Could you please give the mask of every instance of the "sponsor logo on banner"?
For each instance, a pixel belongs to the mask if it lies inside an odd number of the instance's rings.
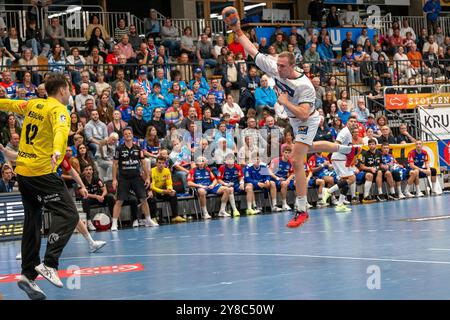
[[[117,265],[107,266],[89,267],[85,268],[65,270],[59,270],[58,274],[60,278],[67,278],[75,275],[80,276],[92,276],[110,274],[126,273],[131,272],[143,271],[144,267],[142,264],[138,263],[136,264]],[[0,283],[16,282],[21,274],[7,274],[5,275],[0,275]],[[42,280],[44,279],[41,275],[35,280]]]
[[[420,106],[425,107],[431,106],[436,107],[446,107],[450,106],[450,93],[429,93],[425,94],[385,94],[385,103],[386,109],[390,110],[409,109],[414,109]]]
[[[432,138],[435,139],[437,137],[442,140],[450,139],[450,107],[445,108],[435,108],[422,110],[422,109],[419,110],[420,116],[420,121],[425,128],[422,134],[422,139],[426,139],[426,133],[433,133]]]

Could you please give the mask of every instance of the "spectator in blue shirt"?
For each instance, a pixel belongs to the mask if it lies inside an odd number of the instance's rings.
[[[261,86],[256,89],[255,92],[255,103],[256,109],[258,113],[261,113],[264,108],[269,107],[272,111],[274,108],[274,106],[278,99],[275,90],[269,87],[268,84],[268,77],[265,75],[263,75],[260,82]]]
[[[196,68],[194,71],[194,79],[190,80],[189,83],[189,87],[192,91],[193,87],[193,85],[195,82],[199,82],[200,84],[200,91],[205,97],[210,89],[206,79],[202,76],[202,69],[200,68]]]
[[[168,81],[164,76],[164,70],[160,68],[156,70],[156,76],[154,80],[153,81],[153,86],[156,82],[157,83],[160,85],[162,95],[167,95],[169,91],[170,87],[170,83]]]
[[[0,193],[11,192],[13,192],[13,188],[15,184],[15,181],[12,181],[13,175],[13,171],[11,167],[9,165],[5,164],[2,168],[1,173],[2,171],[2,179],[0,179]]]
[[[442,9],[441,10],[440,0],[428,0],[425,4],[422,10],[426,13],[427,21],[429,35],[435,34],[436,33],[437,23],[438,18],[440,13]]]
[[[338,117],[342,120],[342,124],[345,126],[346,125],[349,118],[351,114],[348,110],[348,106],[346,101],[342,101],[341,106],[341,110],[338,111]]]

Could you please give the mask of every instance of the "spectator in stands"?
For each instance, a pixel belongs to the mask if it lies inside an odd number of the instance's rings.
[[[108,137],[108,132],[106,124],[99,120],[99,115],[97,110],[93,110],[91,113],[91,118],[84,128],[84,132],[88,146],[94,156],[100,143],[100,142]]]
[[[78,94],[75,98],[75,104],[76,112],[80,112],[85,109],[87,100],[91,100],[94,104],[94,109],[96,109],[95,104],[95,100],[93,96],[88,93],[89,89],[89,85],[85,83],[83,83],[80,87],[80,94]]]
[[[107,187],[99,177],[94,176],[94,172],[92,166],[88,165],[84,169],[82,175],[82,180],[85,186],[88,191],[88,197],[83,199],[82,198],[82,202],[83,212],[86,213],[87,226],[90,231],[95,231],[96,229],[92,222],[91,209],[92,206],[103,207],[108,207],[110,214],[112,214],[115,203],[115,197],[110,193],[108,193]]]
[[[94,172],[94,176],[98,177],[98,170],[95,162],[93,158],[89,155],[86,144],[82,143],[77,147],[77,153],[76,157],[72,158],[71,164],[76,171],[80,174],[84,171],[84,168],[88,165],[92,167]]]
[[[97,109],[99,116],[99,120],[108,125],[113,119],[113,113],[114,109],[109,100],[109,92],[107,91],[101,91],[103,92],[99,95],[99,99],[97,101]]]
[[[160,93],[163,95],[167,95],[170,87],[170,85],[168,81],[164,75],[164,70],[160,68],[158,69],[157,69],[155,74],[155,78],[153,81],[153,86],[156,82],[157,83],[160,85]]]
[[[146,135],[148,124],[143,118],[143,107],[141,106],[137,106],[134,113],[133,117],[128,121],[128,126],[133,130],[133,134],[135,138],[139,139],[140,141],[144,140],[144,139]]]
[[[441,8],[440,1],[438,0],[427,0],[422,10],[426,13],[427,23],[429,34],[433,34],[436,32],[437,26],[437,21],[442,9]]]
[[[327,16],[326,21],[326,27],[329,28],[333,28],[338,27],[340,26],[338,14],[337,16],[337,9],[335,5],[331,6],[329,13]]]
[[[53,72],[57,72],[61,73],[64,72],[66,63],[65,59],[65,55],[60,45],[59,44],[55,44],[50,55],[48,60],[49,70]],[[66,51],[68,52],[70,49]]]
[[[215,96],[215,101],[220,105],[222,105],[225,99],[225,92],[219,88],[219,80],[217,79],[212,79],[211,82],[211,89],[209,90],[207,95],[212,94]]]
[[[124,95],[119,101],[119,105],[114,108],[119,111],[120,111],[122,120],[128,123],[131,119],[133,115],[133,109],[134,109],[130,104],[130,98],[126,95]]]
[[[166,96],[161,92],[161,85],[158,83],[154,83],[153,86],[153,91],[147,98],[152,110],[157,107],[161,108],[164,110],[168,107],[168,103],[169,103]],[[147,110],[144,106],[144,118],[148,120],[149,116],[147,116]]]
[[[126,27],[126,22],[124,18],[120,18],[118,22],[118,26],[114,29],[114,40],[116,43],[120,42],[124,35],[128,35],[129,31],[129,27],[127,25]]]
[[[439,77],[441,72],[436,52],[433,46],[428,46],[428,51],[424,53],[423,58],[423,60],[427,68],[434,78],[435,78]]]
[[[145,160],[148,169],[156,165],[156,159],[160,156],[161,145],[157,133],[157,129],[152,126],[148,126],[145,135],[145,139],[142,140],[141,147],[145,156]]]
[[[111,83],[112,91],[117,91],[116,88],[119,83],[120,83],[123,85],[123,89],[125,93],[128,91],[130,91],[131,87],[130,82],[125,79],[125,72],[123,68],[118,68],[116,74],[115,73],[116,79]],[[122,89],[120,92],[121,96],[123,94]]]
[[[331,72],[331,63],[335,61],[335,55],[334,57],[333,47],[329,36],[326,36],[323,43],[319,45],[317,50],[321,59],[323,63],[323,70],[326,74],[327,73]]]
[[[107,40],[108,38],[109,40],[109,35],[107,31],[103,25],[101,23],[100,25],[99,17],[95,14],[90,17],[90,23],[87,25],[86,30],[84,36],[87,41],[92,38],[91,37],[92,33],[94,33],[95,29],[98,28],[99,28],[101,32]]]
[[[394,55],[393,59],[395,64],[393,65],[396,69],[396,74],[398,75],[398,79],[399,83],[406,83],[406,80],[410,78],[412,75],[413,70],[412,70],[411,66],[411,62],[409,61],[408,57],[405,53],[404,55],[404,50],[402,46],[398,47],[398,52]]]
[[[32,82],[32,74],[30,71],[26,71],[24,74],[22,84],[18,87],[24,89],[26,93],[26,99],[33,99],[37,97],[37,88]]]
[[[351,48],[348,48],[345,53],[346,54],[342,56],[341,60],[341,64],[340,71],[342,72],[346,72],[347,79],[350,84],[354,83],[356,78],[356,82],[360,82],[360,68],[358,64],[357,64]]]
[[[27,24],[25,41],[25,45],[33,50],[33,55],[38,56],[42,51],[42,54],[45,58],[47,55],[50,47],[48,44],[44,43],[42,39],[42,35],[41,31],[37,28],[36,21],[37,20],[28,20]]]
[[[314,74],[318,71],[319,65],[321,61],[321,57],[317,51],[317,44],[312,44],[310,48],[306,50],[304,56],[303,61],[308,63],[308,66],[311,66],[311,71],[312,69]],[[307,63],[303,64],[303,69],[305,69],[305,64]]]
[[[363,53],[364,51],[367,55],[371,56],[372,52],[374,51],[374,47],[370,39],[368,38],[367,38],[364,43],[363,46]]]
[[[369,127],[366,131],[366,135],[362,138],[363,142],[363,145],[368,146],[368,141],[370,140],[374,140],[378,145],[378,141],[377,139],[374,135],[374,131],[373,129]]]
[[[70,47],[66,39],[65,38],[65,34],[64,29],[60,24],[59,18],[57,17],[53,17],[50,21],[50,25],[48,25],[46,30],[45,33],[45,37],[44,42],[48,43],[51,47],[55,47],[58,44],[62,46],[63,46],[65,51],[68,52],[70,51]]]
[[[0,72],[2,72],[6,70],[11,68],[12,64],[12,63],[16,61],[16,59],[5,47],[1,47],[0,50]],[[18,78],[20,75],[19,71],[17,74]],[[20,64],[20,61],[22,58],[19,61]]]
[[[435,40],[439,47],[442,47],[444,44],[445,39],[445,35],[444,35],[441,27],[439,26],[437,26],[436,29],[436,33],[434,34]]]
[[[380,144],[387,143],[391,144],[395,144],[396,143],[396,139],[395,138],[392,134],[390,128],[386,125],[385,125],[381,127],[381,135],[378,140]]]
[[[402,47],[404,42],[404,38],[400,36],[400,29],[396,28],[394,31],[393,35],[389,37],[389,43],[390,53],[392,54],[396,54],[394,53],[398,52],[399,47]]]
[[[424,45],[428,40],[427,28],[422,28],[420,32],[420,34],[417,40],[417,49],[421,52],[422,52]]]
[[[271,45],[275,47],[276,53],[279,54],[282,52],[287,51],[287,41],[286,43],[283,39],[283,35],[281,34],[276,34],[276,38],[275,42],[271,44]]]
[[[320,120],[318,128],[314,141],[332,141],[332,135],[330,130],[325,122],[325,118],[322,116],[320,116]]]
[[[269,86],[269,80],[267,75],[263,75],[261,78],[261,86],[255,89],[255,105],[257,113],[261,113],[262,109],[269,107],[269,108],[273,110],[276,102],[277,102],[277,96],[275,92],[275,90],[270,87]]]
[[[313,85],[316,92],[316,101],[318,100],[320,101],[320,105],[322,104],[322,100],[324,99],[326,90],[320,85],[321,82],[319,77],[314,77],[311,81]]]
[[[5,90],[6,92],[6,96],[13,99],[16,93],[17,84],[13,81],[12,80],[11,73],[8,69],[2,72],[2,82],[0,82],[0,86],[2,86]]]
[[[333,91],[326,91],[323,103],[322,105],[322,109],[325,117],[329,117],[328,116],[331,110],[331,105],[334,104],[336,105],[337,101]]]
[[[111,87],[110,84],[104,81],[105,80],[104,73],[100,72],[98,72],[96,76],[97,82],[96,81],[94,85],[95,87],[95,95],[96,97],[100,97],[104,91],[108,92],[107,99],[108,103],[110,99],[109,92],[111,91]]]
[[[157,18],[157,11],[153,9],[150,9],[150,17],[144,19],[144,24],[145,34],[146,38],[152,38],[159,37],[161,28],[159,22]]]
[[[399,128],[400,132],[398,136],[396,138],[396,143],[401,144],[411,143],[415,143],[416,141],[416,139],[408,132],[407,128],[407,124],[400,124]]]
[[[128,63],[135,63],[136,61],[136,54],[132,45],[129,41],[129,38],[128,34],[124,34],[121,39],[121,40],[118,44],[120,54],[125,56],[127,60],[125,61]]]
[[[404,17],[402,21],[402,26],[400,30],[400,33],[401,37],[406,38],[406,34],[409,32],[411,33],[412,37],[412,38],[415,42],[417,38],[415,32],[413,28],[409,26],[409,22],[407,17]]]
[[[438,51],[439,45],[436,43],[434,35],[429,35],[428,37],[428,41],[424,43],[422,50],[423,55],[424,54],[428,52],[429,52],[429,48],[430,46],[433,47],[435,53],[439,52]]]
[[[81,74],[80,72],[87,69],[86,65],[85,67],[86,62],[83,56],[80,55],[77,47],[75,47],[71,49],[71,54],[66,57],[67,66],[67,70],[71,72],[72,80],[73,83],[79,83],[81,80]]]
[[[357,117],[357,121],[361,123],[366,123],[368,119],[369,115],[369,111],[367,107],[366,109],[365,101],[364,97],[360,96],[362,97],[358,97],[357,104],[357,108],[356,106],[355,110]]]
[[[236,56],[239,52],[243,54],[244,59],[246,58],[246,54],[244,48],[240,43],[237,35],[235,33],[234,37],[234,41],[228,45],[228,49]]]
[[[345,126],[351,114],[351,113],[348,109],[348,102],[346,101],[342,101],[340,105],[340,110],[338,111],[338,115],[341,120],[342,120],[342,124]],[[338,103],[339,105],[339,100]]]
[[[88,54],[92,53],[92,52],[96,47],[98,49],[100,57],[101,55],[103,59],[106,59],[108,54],[109,46],[107,41],[104,37],[103,33],[99,27],[95,27],[97,28],[94,28],[90,37],[87,43],[88,50]]]
[[[164,26],[162,27],[160,32],[161,36],[161,44],[168,49],[170,55],[174,57],[178,56],[178,55],[180,44],[178,40],[179,35],[178,33],[178,29],[176,28],[172,25],[172,21],[170,19],[166,19],[164,23]]]
[[[210,89],[208,82],[205,77],[202,76],[202,72],[201,68],[196,68],[194,71],[194,78],[189,81],[189,83],[188,87],[193,90],[193,86],[195,82],[198,82],[200,84],[200,88],[199,89],[202,95],[206,95]]]
[[[261,37],[259,45],[259,52],[266,54],[268,54],[269,44],[267,42],[267,38],[263,37]]]
[[[357,44],[359,44],[363,46],[364,46],[366,39],[368,39],[368,31],[366,27],[365,27],[361,29],[361,34],[358,38],[357,40]],[[370,53],[369,51],[368,53]]]
[[[129,42],[131,45],[134,51],[138,51],[142,42],[142,41],[137,32],[136,27],[135,25],[130,25],[129,30],[128,37],[129,35]]]
[[[10,27],[8,34],[8,35],[3,41],[5,47],[7,51],[11,53],[16,59],[20,59],[23,45],[21,37],[18,36],[17,29],[14,27]]]
[[[96,95],[96,88],[95,83],[90,80],[90,76],[88,71],[86,70],[84,70],[80,72],[81,80],[80,82],[74,84],[79,87],[81,87],[82,84],[88,84],[88,93],[93,96]]]
[[[227,64],[223,67],[222,84],[226,94],[231,93],[231,90],[238,90],[241,88],[243,80],[240,68],[239,68],[234,59],[234,55],[230,53],[227,57]]]
[[[178,99],[181,104],[184,103],[185,99],[183,92],[185,92],[187,88],[183,90],[182,88],[181,90],[181,82],[182,81],[178,82],[176,80],[172,82],[171,89],[170,88],[169,93],[165,98],[167,106],[168,105],[172,105],[173,101],[176,99]]]
[[[171,124],[175,125],[178,129],[179,128],[183,119],[183,113],[180,106],[180,99],[177,98],[179,97],[175,97],[172,102],[172,106],[167,109],[165,113],[165,120],[167,127]]]
[[[234,125],[240,121],[240,119],[244,117],[244,113],[243,113],[241,108],[238,104],[234,102],[233,96],[229,93],[226,96],[226,102],[222,107],[222,113],[225,114],[229,114],[231,118],[230,123]]]
[[[2,139],[1,142],[3,145],[7,145],[11,140],[12,134],[16,134],[20,135],[21,131],[21,129],[17,121],[15,116],[11,113],[12,114],[8,114],[7,119],[6,126],[2,129],[1,134]]]
[[[189,107],[185,117],[183,114],[183,119],[181,123],[179,128],[184,130],[189,131],[190,128],[192,124],[195,124],[195,122],[199,121],[197,114],[197,111],[195,107]]]
[[[2,177],[2,179],[0,179],[0,193],[6,193],[13,192],[16,181],[12,179],[14,175],[12,167],[5,163],[1,169]],[[0,147],[3,148],[3,146]]]
[[[340,99],[338,99],[337,104],[339,111],[341,108],[341,106],[343,102],[346,102],[347,104],[348,111],[352,111],[355,109],[353,103],[350,98],[349,95],[348,91],[344,89],[340,93]]]
[[[216,95],[212,93],[208,93],[207,98],[207,99],[204,105],[202,107],[204,111],[205,108],[209,108],[211,109],[211,113],[212,119],[218,122],[222,116],[222,109],[221,105],[216,102]]]
[[[189,57],[190,60],[194,60],[196,53],[196,47],[194,43],[194,38],[192,35],[192,27],[188,26],[184,28],[182,38],[181,36],[180,47],[181,53],[187,53]]]
[[[107,127],[108,129],[108,135],[110,135],[114,132],[118,134],[119,138],[119,140],[122,139],[123,135],[123,129],[127,128],[127,124],[126,122],[122,120],[122,115],[120,111],[119,110],[115,110],[114,112],[113,110],[113,121],[109,123]]]
[[[424,67],[425,67],[422,63],[422,54],[417,50],[417,46],[416,44],[412,44],[410,50],[407,54],[408,59],[411,63],[411,67],[414,71],[415,74],[417,74],[425,72]]]
[[[108,54],[106,57],[105,62],[109,65],[108,69],[108,73],[111,77],[115,76],[117,78],[114,80],[117,80],[119,71],[118,70],[114,70],[114,66],[118,64],[119,63],[120,49],[120,48],[116,43],[113,47],[113,52]],[[115,86],[113,84],[113,90]],[[122,69],[124,68],[120,69],[119,70],[124,70]]]
[[[0,150],[2,152],[7,164],[9,164],[13,169],[14,170],[16,166],[16,161],[19,150],[19,146],[20,138],[19,133],[12,133],[11,136],[10,140],[7,142],[6,147],[3,148],[3,145],[0,146],[4,149]]]
[[[366,86],[372,89],[374,84],[374,78],[376,73],[374,64],[371,60],[371,56],[369,54],[365,54],[362,62],[360,65],[360,73],[361,73],[360,77],[365,86]]]
[[[90,80],[95,80],[97,74],[100,72],[104,74],[104,58],[99,54],[100,52],[98,47],[93,47],[91,51],[89,56],[86,57],[86,61],[87,69],[90,75]]]
[[[320,25],[322,21],[324,5],[322,0],[313,0],[309,3],[308,8],[308,14],[311,16],[311,20],[315,26],[316,26]]]
[[[190,108],[194,108],[196,112],[196,116],[198,120],[202,120],[202,111],[199,102],[195,101],[194,96],[194,94],[192,90],[187,90],[185,94],[185,102],[181,107],[182,112],[184,117],[188,117],[189,111]]]
[[[75,113],[71,113],[71,119],[69,135],[68,140],[68,145],[70,146],[74,145],[74,137],[78,135],[83,135],[84,126],[83,125],[80,121],[78,114],[74,112]]]

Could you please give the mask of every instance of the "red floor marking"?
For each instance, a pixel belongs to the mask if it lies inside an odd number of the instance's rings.
[[[93,267],[81,268],[77,270],[59,270],[58,274],[60,278],[65,278],[76,275],[83,276],[90,276],[110,274],[114,274],[131,272],[144,271],[144,265],[137,263],[139,264],[112,265],[110,266],[103,266]],[[21,274],[9,274],[7,275],[0,275],[0,283],[16,282]],[[40,276],[35,280],[43,280],[44,278]]]

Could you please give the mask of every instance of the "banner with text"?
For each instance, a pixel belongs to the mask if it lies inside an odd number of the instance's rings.
[[[432,133],[432,139],[436,139],[436,137],[442,140],[450,139],[450,107],[444,107],[440,108],[435,108],[419,109],[420,121],[423,127],[422,130],[422,139],[426,140],[426,133]]]
[[[446,107],[450,106],[450,93],[427,93],[423,94],[385,94],[385,105],[386,109],[390,110],[413,109],[420,106],[429,107],[427,106],[438,107]]]
[[[444,141],[439,141],[439,154],[440,156],[439,161],[441,168],[443,167],[447,169],[448,171],[450,168],[450,140],[442,140]]]

